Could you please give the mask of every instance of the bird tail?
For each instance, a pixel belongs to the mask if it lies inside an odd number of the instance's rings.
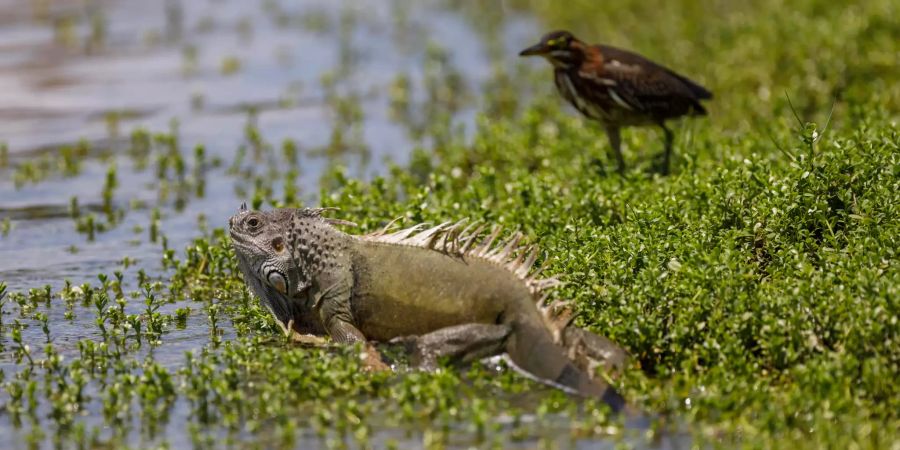
[[[678,78],[684,83],[694,96],[698,100],[708,100],[713,98],[713,94],[707,89],[701,85],[683,76],[678,74],[673,74]]]
[[[702,116],[707,115],[707,111],[699,101],[695,100],[691,103],[690,110],[690,115]]]

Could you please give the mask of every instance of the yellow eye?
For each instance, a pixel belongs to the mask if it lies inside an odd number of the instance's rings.
[[[549,40],[547,43],[548,46],[555,46],[557,43],[557,41],[555,40]]]

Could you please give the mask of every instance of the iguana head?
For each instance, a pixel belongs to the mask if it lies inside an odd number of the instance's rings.
[[[299,321],[308,289],[317,273],[326,270],[334,271],[334,255],[341,250],[336,235],[341,234],[332,225],[355,225],[350,222],[321,217],[329,208],[278,209],[267,212],[248,210],[244,203],[238,213],[229,219],[229,228],[233,246],[246,283],[285,327],[292,320]]]
[[[229,231],[239,266],[249,287],[285,326],[292,319],[295,307],[291,299],[305,288],[299,281],[299,268],[294,260],[289,244],[289,231],[296,209],[278,209],[266,212],[248,210],[245,203],[238,213],[229,219]]]

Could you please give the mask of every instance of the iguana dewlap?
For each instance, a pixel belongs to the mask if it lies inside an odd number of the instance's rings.
[[[608,384],[589,375],[599,365],[621,365],[625,353],[605,338],[569,325],[572,316],[566,304],[545,304],[546,289],[558,283],[554,278],[539,278],[532,267],[538,251],[519,247],[519,234],[497,246],[498,228],[482,239],[481,227],[464,227],[462,222],[431,227],[417,226],[392,232],[384,231],[358,237],[341,232],[333,226],[343,222],[322,217],[323,209],[280,209],[268,212],[243,210],[230,219],[230,232],[239,264],[249,286],[281,323],[304,333],[327,334],[340,343],[383,341],[416,335],[412,347],[425,358],[448,356],[461,361],[506,352],[514,366],[540,380],[584,395],[601,398],[618,410],[625,402]]]

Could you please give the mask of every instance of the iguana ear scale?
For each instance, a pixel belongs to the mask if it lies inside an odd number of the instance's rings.
[[[333,225],[340,225],[347,226],[356,227],[359,225],[354,222],[338,219],[327,218],[323,218],[328,224]]]
[[[562,284],[556,277],[541,278],[540,274],[551,261],[547,259],[541,267],[533,271],[533,265],[540,253],[537,246],[519,246],[524,237],[519,231],[503,242],[498,240],[503,228],[495,225],[486,237],[481,238],[487,224],[463,220],[453,223],[447,222],[428,228],[423,223],[394,231],[390,230],[396,219],[382,229],[362,237],[362,239],[374,242],[411,246],[444,252],[461,257],[475,257],[485,259],[506,269],[524,282],[539,304],[543,306],[543,300],[537,300],[547,289]],[[565,309],[569,302],[559,302],[554,305],[552,313],[548,308],[542,308],[542,314],[550,329],[563,329],[571,318],[561,322],[557,318],[557,311]]]
[[[403,219],[403,216],[398,216],[400,217],[395,218],[389,222],[380,230],[372,234],[375,235],[383,235],[388,233],[388,232],[395,224]]]

